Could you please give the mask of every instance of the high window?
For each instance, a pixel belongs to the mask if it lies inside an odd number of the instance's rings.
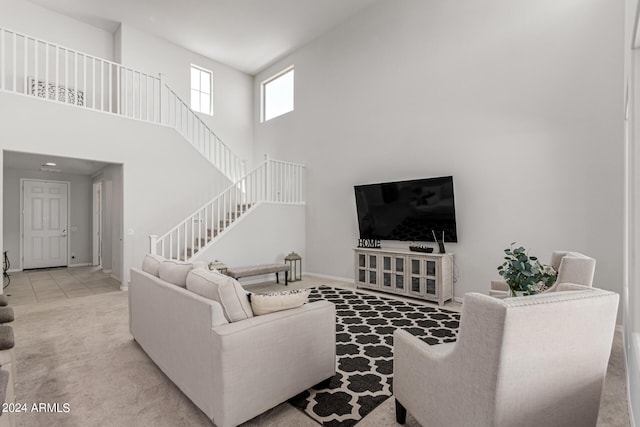
[[[211,115],[213,114],[212,89],[212,72],[197,66],[191,64],[191,109],[195,111]]]
[[[293,66],[291,66],[263,82],[261,86],[262,98],[262,121],[264,122],[294,110],[294,71]]]

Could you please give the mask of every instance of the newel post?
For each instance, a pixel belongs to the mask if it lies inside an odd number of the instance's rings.
[[[271,200],[272,194],[271,196],[272,191],[271,184],[271,163],[269,153],[265,154],[265,189],[266,187],[265,195],[266,201],[273,201]]]
[[[152,255],[157,255],[157,246],[158,236],[156,235],[150,235],[149,237],[150,245],[150,249],[149,253]]]

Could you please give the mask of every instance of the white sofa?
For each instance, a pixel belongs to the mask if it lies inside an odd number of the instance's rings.
[[[335,306],[327,301],[312,302],[296,308],[254,317],[230,323],[225,317],[221,304],[135,268],[131,272],[131,280],[129,292],[130,331],[137,342],[164,373],[219,427],[236,426],[283,402],[297,394],[335,375]]]

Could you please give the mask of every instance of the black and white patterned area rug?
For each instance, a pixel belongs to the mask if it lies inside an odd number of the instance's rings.
[[[300,409],[323,426],[353,426],[379,405],[392,395],[393,353],[393,333],[398,327],[405,330],[431,345],[455,341],[459,325],[459,313],[364,293],[324,286],[313,288],[308,301],[327,300],[336,305],[336,341],[337,363],[336,375],[330,379],[328,388],[311,388],[289,400],[291,404]]]

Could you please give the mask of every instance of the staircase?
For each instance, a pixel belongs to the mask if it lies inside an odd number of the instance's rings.
[[[161,255],[166,258],[188,261],[194,260],[233,227],[237,225],[245,216],[261,204],[266,202],[284,204],[304,204],[304,165],[270,159],[267,155],[264,161],[253,170],[230,186],[220,194],[190,215],[172,229],[160,237],[154,235],[150,236],[150,253]]]
[[[246,173],[246,162],[240,159],[163,80],[161,75],[155,76],[100,58],[24,34],[0,27],[0,91],[10,92],[72,107],[86,109],[168,127],[175,130],[217,168],[232,183],[225,190],[162,236],[150,236],[150,252],[170,258],[185,260],[195,259],[262,203],[304,204],[304,166],[267,158],[251,172]]]

